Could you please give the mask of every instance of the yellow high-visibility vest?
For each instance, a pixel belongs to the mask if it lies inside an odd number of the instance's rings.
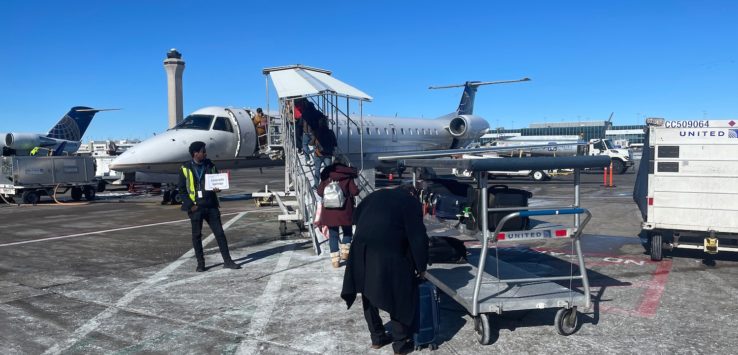
[[[193,174],[192,170],[187,168],[186,166],[182,166],[182,171],[185,176],[185,177],[189,183],[187,185],[188,192],[189,198],[194,202],[192,203],[196,203],[195,194],[195,186]]]
[[[33,156],[35,156],[38,152],[40,149],[40,147],[35,147],[30,151],[30,155]]]
[[[188,182],[187,186],[189,198],[196,204],[196,200],[195,195],[196,195],[194,178],[192,170],[187,167],[184,164],[181,168],[184,175]],[[214,166],[213,166],[210,173],[215,173],[217,172]]]

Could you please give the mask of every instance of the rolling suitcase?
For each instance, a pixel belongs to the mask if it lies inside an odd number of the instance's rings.
[[[469,185],[454,180],[442,179],[431,179],[431,184],[427,189],[429,196],[430,202],[433,208],[433,213],[437,218],[446,219],[457,219],[462,212],[463,208],[467,205],[467,190]]]
[[[493,185],[488,188],[488,207],[493,208],[516,207],[527,207],[529,198],[533,197],[530,191],[512,188],[505,185]],[[481,204],[478,198],[479,194],[479,190],[471,187],[468,192],[467,199],[472,211],[473,218],[467,219],[467,229],[481,229]],[[503,231],[527,230],[529,226],[529,218],[516,217],[506,223],[502,230]],[[488,230],[494,231],[502,218],[513,211],[505,211],[501,212],[488,212]]]
[[[413,336],[416,352],[427,345],[432,351],[438,348],[437,340],[440,321],[439,297],[435,285],[428,281],[422,281],[419,286],[419,295],[418,310],[416,314],[416,321],[417,329]]]

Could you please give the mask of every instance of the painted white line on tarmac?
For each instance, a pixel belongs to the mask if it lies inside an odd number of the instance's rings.
[[[63,236],[52,237],[25,241],[15,242],[0,244],[0,247],[5,247],[9,246],[26,244],[57,240],[62,239],[81,237],[91,235],[102,234],[106,233],[147,227],[179,223],[190,220],[188,219],[190,218],[186,219],[163,222],[142,225],[125,227],[111,229],[91,232],[75,234]],[[223,216],[236,214],[239,212],[235,212],[231,213],[227,213],[221,215]]]
[[[190,249],[189,251],[160,271],[145,280],[140,284],[121,298],[111,307],[100,313],[75,330],[71,337],[61,344],[57,343],[45,351],[43,354],[59,354],[71,347],[97,328],[106,320],[117,313],[119,309],[125,307],[137,297],[141,295],[152,287],[155,283],[165,280],[170,273],[194,256],[194,249]],[[276,212],[280,209],[271,209],[267,210],[243,211],[223,225],[223,229],[226,230],[234,223],[246,214],[256,212]],[[214,240],[214,234],[211,233],[208,237],[203,240],[203,247]]]
[[[272,313],[275,306],[278,301],[278,293],[281,289],[283,280],[285,276],[285,270],[288,268],[295,244],[288,244],[284,249],[261,296],[257,300],[256,309],[250,321],[249,328],[246,333],[247,338],[242,341],[235,353],[238,355],[247,355],[256,354],[260,336],[262,335],[268,324]]]

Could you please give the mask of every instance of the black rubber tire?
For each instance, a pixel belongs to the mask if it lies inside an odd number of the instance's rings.
[[[287,236],[288,234],[286,221],[280,221],[279,224],[279,230],[280,236]]]
[[[173,189],[170,193],[170,200],[172,205],[178,205],[182,204],[182,199],[177,189]]]
[[[103,192],[107,189],[106,188],[107,183],[103,180],[99,180],[97,186],[97,192]]]
[[[547,176],[543,171],[539,170],[535,170],[530,173],[531,178],[535,181],[543,181],[547,179]]]
[[[650,256],[652,261],[661,261],[663,257],[663,236],[659,233],[655,233],[651,235],[651,247]]]
[[[96,189],[91,186],[85,186],[83,190],[83,192],[84,196],[87,201],[91,201],[95,200],[96,194]]]
[[[612,164],[613,172],[617,174],[624,174],[627,170],[627,168],[625,164],[622,160],[616,159],[612,159]]]
[[[579,324],[578,315],[576,308],[562,308],[557,311],[555,318],[555,323],[557,331],[560,335],[568,336],[575,333]]]
[[[40,200],[40,196],[38,192],[31,190],[26,190],[28,191],[24,191],[22,195],[22,199],[23,203],[28,204],[36,205],[39,201]]]
[[[72,187],[71,190],[70,194],[73,201],[80,201],[83,195],[83,192],[81,188],[79,187]]]
[[[482,313],[474,318],[474,324],[476,335],[478,342],[482,345],[488,345],[492,342],[490,318],[488,314]]]

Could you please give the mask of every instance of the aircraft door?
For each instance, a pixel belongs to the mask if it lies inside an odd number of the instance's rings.
[[[397,131],[394,125],[395,124],[389,124],[390,128],[390,131],[392,142],[397,142]]]
[[[208,155],[211,159],[216,160],[230,159],[235,155],[237,145],[235,129],[232,118],[223,114],[215,116],[211,129],[208,133],[209,137],[209,141],[206,142],[208,151]]]
[[[257,138],[256,137],[256,131],[250,114],[247,110],[241,109],[227,109],[236,124],[236,135],[234,139],[236,147],[235,152],[235,157],[246,157],[253,156],[256,149]]]

